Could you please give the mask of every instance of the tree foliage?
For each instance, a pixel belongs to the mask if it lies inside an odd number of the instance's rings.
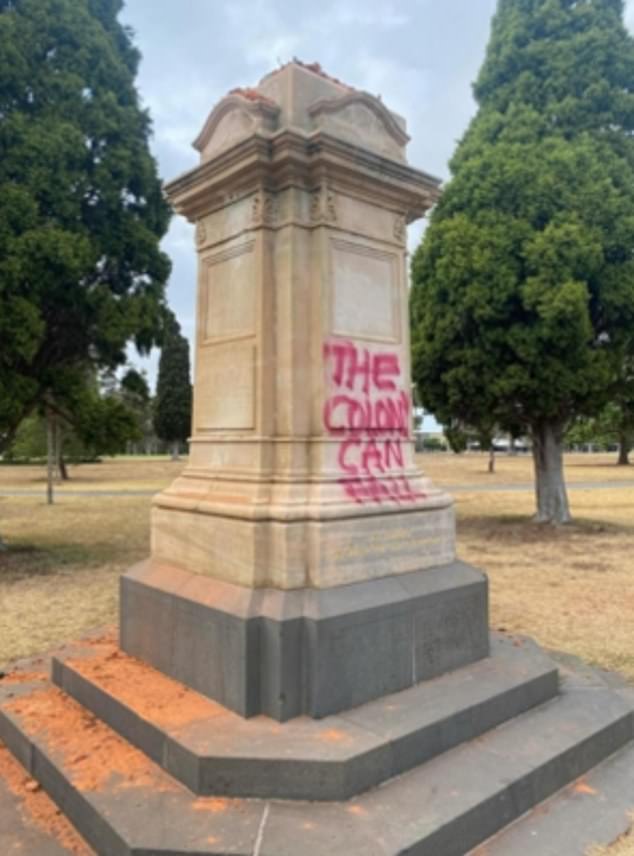
[[[0,447],[7,444],[20,421],[46,398],[62,402],[66,386],[89,367],[114,367],[124,362],[126,344],[132,339],[142,352],[157,342],[164,303],[164,288],[171,264],[157,245],[167,228],[169,216],[148,144],[151,126],[147,112],[140,108],[134,83],[139,57],[128,31],[116,20],[123,4],[118,0],[0,0],[0,297]]]
[[[125,451],[126,444],[139,438],[142,433],[142,427],[135,407],[139,393],[131,395],[126,384],[126,378],[133,375],[145,382],[136,370],[129,370],[120,383],[115,380],[101,385],[95,377],[86,377],[71,390],[67,385],[65,390],[64,406],[59,406],[56,401],[53,408],[41,408],[22,421],[7,454],[8,459],[22,459],[45,458],[47,453],[46,418],[45,410],[51,410],[56,421],[61,441],[56,453],[57,459],[69,458],[75,460],[95,459],[101,455],[113,455]]]
[[[444,423],[459,422],[476,427],[494,423],[515,435],[531,433],[535,453],[539,519],[567,520],[568,512],[561,468],[561,449],[565,429],[577,415],[598,413],[618,386],[634,344],[634,107],[634,42],[623,26],[621,0],[499,0],[486,59],[474,88],[479,109],[451,161],[452,176],[413,261],[412,330],[414,373],[423,403]]]
[[[178,324],[172,316],[166,324],[166,331],[160,359],[156,392],[154,427],[159,438],[170,443],[179,443],[187,440],[191,430],[192,389],[190,381],[189,350],[188,340],[182,335]]]

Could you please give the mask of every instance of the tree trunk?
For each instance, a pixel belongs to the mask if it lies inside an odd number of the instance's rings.
[[[495,473],[495,460],[496,462],[495,453],[495,449],[492,444],[489,451],[488,472],[491,474]]]
[[[58,459],[58,469],[61,482],[69,480],[68,472],[64,458],[62,452],[60,451]]]
[[[179,459],[179,441],[174,441],[172,444],[172,450],[171,457],[172,461],[178,461]]]
[[[622,466],[626,466],[630,464],[629,457],[629,453],[631,449],[631,438],[628,433],[622,431],[619,435],[619,448],[618,465]]]
[[[539,523],[564,524],[570,522],[571,518],[563,470],[563,444],[564,432],[561,426],[550,423],[537,425],[532,428],[532,448],[535,476],[535,486],[537,510],[534,520]]]
[[[46,414],[47,436],[47,504],[52,505],[54,501],[53,483],[55,464],[55,427],[54,423],[55,417],[51,409],[47,407]]]
[[[69,477],[63,455],[63,427],[58,418],[55,419],[55,425],[56,464],[58,475],[58,480],[61,482],[68,481]]]

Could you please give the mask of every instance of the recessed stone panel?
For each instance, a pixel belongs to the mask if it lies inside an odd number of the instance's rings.
[[[256,303],[256,284],[254,258],[254,242],[252,240],[205,260],[202,303],[203,321],[202,333],[204,342],[255,334]]]
[[[196,427],[200,430],[246,430],[255,428],[255,358],[256,348],[252,341],[241,341],[209,346],[201,348],[198,356],[196,398]]]
[[[396,343],[399,339],[398,259],[396,255],[353,242],[333,240],[331,245],[332,292],[331,305],[332,309],[331,316],[332,334],[341,336]]]

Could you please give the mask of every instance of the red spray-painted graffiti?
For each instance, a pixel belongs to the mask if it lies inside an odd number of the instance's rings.
[[[337,460],[341,476],[340,483],[349,499],[357,503],[392,501],[399,503],[412,502],[425,496],[415,491],[406,477],[398,472],[405,466],[402,442],[408,440],[411,407],[409,394],[403,389],[401,368],[398,354],[389,351],[373,352],[348,341],[332,340],[324,344],[323,354],[327,372],[327,381],[331,394],[325,401],[323,413],[324,426],[330,436],[339,440]]]

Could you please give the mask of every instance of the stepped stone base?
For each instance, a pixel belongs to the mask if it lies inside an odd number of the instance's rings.
[[[281,722],[303,714],[321,718],[404,689],[487,656],[489,643],[487,579],[481,572],[461,562],[360,583],[323,589],[250,589],[151,561],[140,563],[121,578],[120,603],[120,648],[246,718],[262,713]]]
[[[606,776],[626,769],[621,759],[631,753],[634,725],[633,699],[585,675],[568,675],[557,690],[557,666],[527,640],[493,638],[490,657],[424,684],[318,722],[306,717],[281,725],[264,716],[242,721],[243,731],[231,725],[234,714],[162,676],[156,676],[154,695],[147,696],[149,667],[133,662],[105,639],[60,652],[54,659],[53,674],[62,691],[43,674],[16,673],[0,681],[0,738],[58,805],[100,856],[226,856],[330,856],[337,853],[347,856],[461,856],[604,761],[590,776]],[[590,795],[589,776],[567,793]],[[494,854],[531,853],[521,849],[491,849]],[[582,856],[564,845],[556,856]],[[140,682],[135,700],[135,673]],[[320,801],[304,801],[311,794]]]
[[[325,719],[297,718],[281,726],[263,715],[246,720],[118,651],[108,642],[98,642],[53,660],[53,679],[55,684],[196,793],[248,797],[333,801],[349,799],[556,696],[558,689],[557,667],[529,641],[494,638],[491,657],[428,682]]]

